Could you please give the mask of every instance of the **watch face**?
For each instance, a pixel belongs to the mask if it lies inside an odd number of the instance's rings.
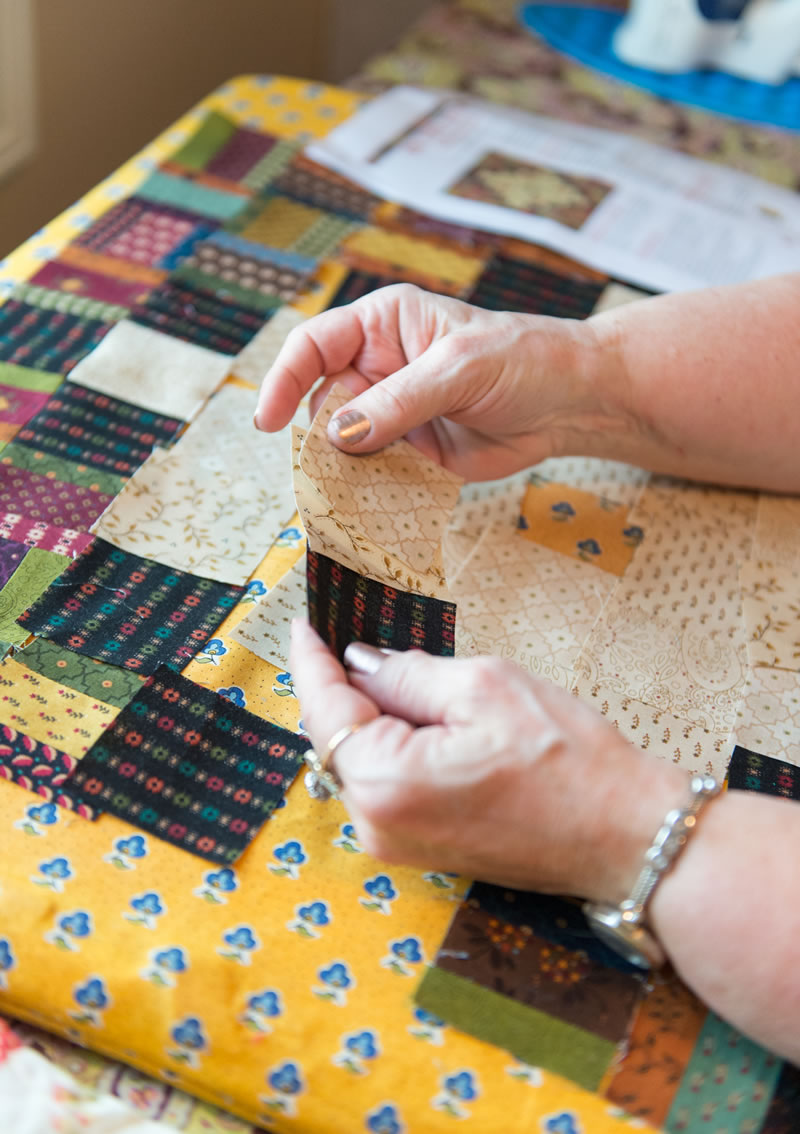
[[[660,946],[648,931],[640,925],[632,925],[624,921],[620,909],[614,906],[587,904],[584,908],[584,913],[595,936],[630,963],[645,970],[663,965],[665,958]]]

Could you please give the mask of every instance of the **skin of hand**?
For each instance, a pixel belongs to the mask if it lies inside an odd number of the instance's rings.
[[[363,726],[336,749],[334,765],[343,783],[342,796],[366,850],[382,860],[459,873],[505,885],[617,903],[627,896],[642,866],[644,853],[669,810],[688,801],[687,776],[674,765],[645,756],[593,711],[566,692],[495,658],[461,660],[434,658],[418,651],[396,654],[353,643],[346,652],[344,669],[304,621],[293,623],[291,668],[311,739],[319,754],[339,728],[356,723]],[[796,891],[796,863],[800,857],[800,825],[795,802],[731,791],[708,804],[686,849],[656,890],[647,916],[681,977],[720,1015],[779,1054],[800,1061],[800,985],[795,957],[800,933],[800,905],[787,897]]]
[[[656,297],[613,310],[581,322],[540,316],[490,312],[404,284],[390,286],[311,319],[290,334],[263,384],[255,421],[264,431],[278,430],[290,420],[301,398],[324,376],[310,403],[314,412],[334,381],[342,382],[357,396],[332,418],[329,435],[333,443],[354,453],[371,452],[404,435],[431,457],[470,481],[499,478],[552,456],[583,455],[626,461],[657,472],[773,491],[800,492],[800,413],[800,368],[795,364],[800,351],[800,277],[798,273],[730,287]]]

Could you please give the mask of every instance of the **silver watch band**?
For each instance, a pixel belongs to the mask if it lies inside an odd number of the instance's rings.
[[[649,931],[645,922],[646,910],[659,883],[683,850],[696,827],[698,815],[709,801],[721,791],[720,785],[713,777],[697,775],[690,778],[690,799],[685,807],[672,809],[666,816],[645,856],[645,862],[628,898],[616,906],[604,903],[585,903],[584,911],[590,926],[609,945],[635,964],[645,967],[664,963],[663,951]]]

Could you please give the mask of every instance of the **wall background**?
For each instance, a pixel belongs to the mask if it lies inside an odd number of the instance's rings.
[[[37,142],[34,155],[0,182],[0,258],[88,190],[207,93],[234,75],[246,73],[279,73],[332,82],[344,80],[366,57],[387,47],[412,20],[431,5],[433,0],[404,0],[400,5],[377,0],[112,0],[29,0],[32,9]]]

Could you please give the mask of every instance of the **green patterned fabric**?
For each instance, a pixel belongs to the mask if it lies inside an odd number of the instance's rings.
[[[616,1053],[616,1044],[498,994],[463,978],[434,967],[427,971],[413,998],[419,1006],[472,1036],[503,1048],[528,1065],[547,1068],[565,1076],[588,1090],[597,1090]]]
[[[88,318],[105,322],[113,322],[124,318],[129,312],[129,308],[120,305],[107,303],[84,295],[78,295],[21,282],[14,289],[12,295],[16,299],[38,308],[83,316]]]
[[[70,559],[66,556],[34,547],[26,555],[0,594],[0,640],[19,646],[28,638],[30,632],[17,624],[16,618],[32,604],[69,565]]]
[[[145,678],[125,669],[100,662],[62,647],[42,637],[35,637],[31,643],[16,655],[16,660],[30,669],[46,677],[120,708],[125,707],[141,688]]]
[[[119,494],[127,479],[111,472],[83,465],[76,464],[66,459],[30,448],[12,441],[7,445],[0,458],[0,462],[47,476],[51,476],[56,480],[81,486],[94,487],[98,491],[115,496]]]
[[[197,132],[174,154],[171,160],[185,168],[197,171],[203,171],[207,164],[234,134],[237,128],[232,121],[220,113],[213,111],[206,116]]]
[[[11,363],[0,361],[0,384],[37,391],[51,393],[58,389],[63,380],[62,375],[25,367]]]
[[[246,175],[241,181],[242,185],[254,191],[259,191],[265,188],[280,175],[300,148],[296,142],[281,139],[272,148]]]

